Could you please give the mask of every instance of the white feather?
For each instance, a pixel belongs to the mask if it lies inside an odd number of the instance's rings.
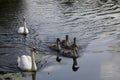
[[[21,70],[25,70],[25,71],[36,71],[37,70],[37,67],[35,62],[34,56],[27,56],[27,55],[23,55],[21,57],[18,57],[18,60],[17,61],[18,61],[18,66]],[[32,70],[32,65],[35,68]],[[34,53],[32,53],[33,55]],[[33,62],[33,64],[32,63]],[[32,58],[33,57],[33,58]],[[33,59],[33,60],[32,59]]]
[[[31,58],[30,56],[22,55],[20,58],[19,62],[18,63],[18,67],[23,70],[27,70],[30,71],[32,67],[32,63]]]
[[[24,28],[23,26],[21,27],[19,27],[18,32],[20,34],[24,34],[25,30],[24,32]],[[29,33],[28,28],[25,28],[26,30],[26,34],[28,34]]]

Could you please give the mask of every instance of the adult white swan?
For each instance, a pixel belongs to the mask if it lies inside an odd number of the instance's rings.
[[[18,33],[23,34],[25,35],[29,33],[28,29],[26,25],[26,17],[24,17],[23,20],[23,25],[24,26],[20,27],[19,26]]]
[[[18,63],[18,66],[21,70],[26,71],[36,71],[37,70],[37,66],[36,66],[34,54],[36,53],[36,50],[34,46],[31,50],[31,56],[25,55],[20,56],[20,58],[18,55],[18,61],[17,59]]]

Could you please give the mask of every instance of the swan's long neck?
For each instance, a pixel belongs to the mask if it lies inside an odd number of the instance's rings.
[[[57,46],[60,51],[61,47],[61,46],[59,41],[57,41]]]
[[[73,54],[75,58],[77,57],[77,53],[76,46],[73,50]]]
[[[75,47],[77,45],[76,42],[76,38],[74,38],[73,46]]]
[[[74,40],[74,44],[76,45],[76,40]]]
[[[32,66],[31,70],[34,71],[36,71],[36,66],[34,53],[33,51],[31,54]]]
[[[58,50],[61,50],[60,39],[58,37],[56,43],[57,45],[56,46]]]
[[[68,35],[66,35],[66,43],[65,44],[66,46],[70,46],[70,43]]]
[[[24,17],[24,32],[26,35],[27,30],[26,32],[27,25],[26,27],[26,19]]]
[[[68,35],[66,35],[66,41],[68,41]]]

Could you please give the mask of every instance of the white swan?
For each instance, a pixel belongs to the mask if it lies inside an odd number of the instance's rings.
[[[18,68],[19,68],[24,71],[36,71],[37,70],[37,66],[36,66],[34,54],[36,53],[36,49],[33,47],[31,50],[31,56],[26,55],[22,55],[20,58],[18,55],[18,61],[17,59],[18,64]]]
[[[28,29],[26,25],[26,17],[24,17],[23,20],[24,23],[22,27],[19,27],[18,32],[18,33],[22,34],[26,34],[25,35],[29,33]]]

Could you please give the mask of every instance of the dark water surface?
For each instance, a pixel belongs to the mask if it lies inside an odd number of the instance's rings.
[[[120,54],[119,55],[120,49],[119,33],[120,31],[119,27],[120,25],[120,8],[119,1],[109,0],[106,2],[102,2],[95,0],[72,0],[69,2],[66,0],[20,0],[2,1],[0,0],[0,73],[1,71],[0,79],[3,80],[39,80],[119,80],[120,70],[119,60]],[[69,35],[71,42],[75,36],[77,40],[78,45],[82,48],[79,52],[80,57],[77,60],[79,68],[76,72],[72,69],[73,62],[72,58],[68,58],[61,56],[62,60],[62,63],[57,63],[55,60],[57,53],[49,49],[48,46],[54,44],[56,38],[64,39],[65,35]],[[28,73],[21,73],[17,67],[17,56],[25,54],[30,55],[30,48],[35,45],[38,49],[40,54],[46,59],[50,58],[45,66],[41,67],[39,66],[42,64],[38,64],[38,70],[36,74]],[[26,37],[17,33],[18,28],[23,25],[23,16],[27,16],[27,26],[30,32]]]

